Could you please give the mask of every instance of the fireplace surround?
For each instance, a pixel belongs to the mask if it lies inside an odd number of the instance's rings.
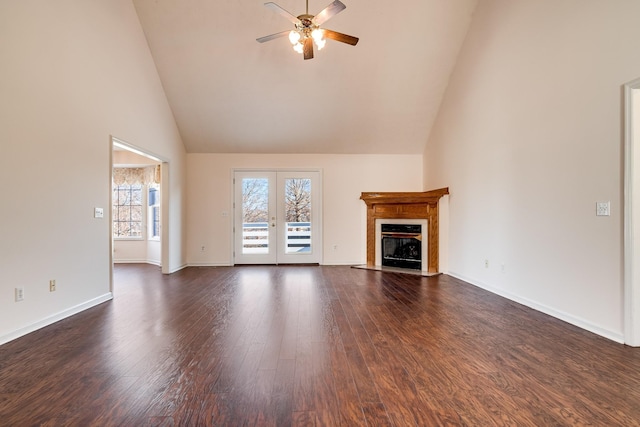
[[[367,267],[380,267],[382,263],[376,262],[376,245],[381,246],[376,243],[376,224],[379,220],[388,219],[402,220],[406,223],[406,220],[427,220],[422,229],[423,240],[426,233],[427,248],[426,261],[424,257],[422,269],[432,274],[437,274],[439,269],[439,231],[438,202],[442,196],[449,194],[448,187],[424,192],[363,192],[360,197],[367,206]]]

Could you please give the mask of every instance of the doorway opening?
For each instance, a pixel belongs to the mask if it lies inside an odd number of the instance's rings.
[[[234,247],[233,254],[234,264],[319,264],[322,260],[322,204],[321,171],[269,170],[265,171],[247,170],[235,170],[234,175]]]
[[[110,212],[110,261],[113,276],[113,264],[118,263],[146,263],[160,266],[163,273],[168,273],[168,250],[166,229],[168,196],[167,174],[168,163],[155,155],[111,136]]]

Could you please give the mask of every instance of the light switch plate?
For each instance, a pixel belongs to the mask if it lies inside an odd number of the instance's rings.
[[[99,208],[98,207],[94,208],[94,218],[103,218],[104,216],[104,212],[103,208]]]
[[[597,202],[596,211],[596,215],[599,216],[610,216],[610,202]]]

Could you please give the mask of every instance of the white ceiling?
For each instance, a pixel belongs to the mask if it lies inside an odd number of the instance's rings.
[[[166,93],[188,153],[300,153],[413,154],[422,153],[471,18],[477,0],[408,0],[399,2],[355,0],[342,0],[347,8],[324,24],[323,27],[358,37],[360,41],[356,47],[331,40],[312,60],[305,61],[293,51],[287,37],[260,44],[255,38],[293,28],[292,24],[281,16],[264,7],[264,0],[133,0]],[[305,12],[305,0],[274,0],[277,4],[296,16]],[[309,0],[309,12],[315,15],[333,0]]]

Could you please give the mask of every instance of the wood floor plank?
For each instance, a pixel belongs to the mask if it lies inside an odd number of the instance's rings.
[[[335,381],[331,367],[331,357],[330,350],[325,342],[315,341],[311,343],[312,365],[312,380],[314,408],[316,408],[316,419],[318,425],[340,425],[340,403],[336,392]]]
[[[313,375],[311,345],[310,341],[298,342],[297,352],[295,358],[294,393],[294,411],[299,412],[315,411],[314,396]]]
[[[270,406],[275,412],[275,422],[276,426],[292,426],[294,409],[293,401],[295,366],[295,361],[290,359],[283,359],[279,361],[274,380],[274,384],[271,397]]]
[[[640,350],[617,344],[446,275],[426,277],[326,266],[265,266],[188,268],[171,275],[162,275],[159,268],[146,265],[117,265],[114,272],[114,300],[0,346],[0,425],[87,426],[365,426],[498,425],[513,426],[579,425],[640,426]]]
[[[315,412],[311,411],[297,411],[293,413],[292,420],[293,420],[291,425],[294,427],[316,427],[316,416]]]

